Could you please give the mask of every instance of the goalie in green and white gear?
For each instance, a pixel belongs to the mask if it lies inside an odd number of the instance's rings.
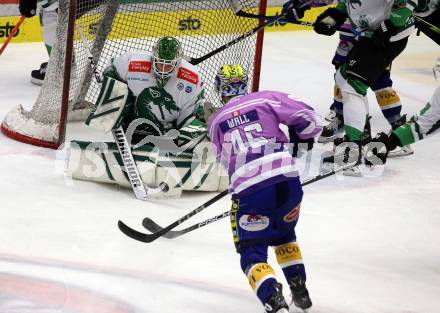
[[[178,40],[172,37],[163,37],[158,40],[152,51],[130,52],[115,58],[103,73],[103,80],[100,95],[85,124],[107,132],[122,126],[131,145],[133,155],[144,183],[149,186],[156,186],[165,181],[170,188],[169,193],[180,193],[180,189],[187,190],[215,191],[224,189],[228,182],[221,182],[220,168],[215,159],[215,153],[208,151],[210,143],[206,141],[207,129],[203,114],[204,89],[198,68],[183,59],[182,47]],[[107,143],[109,152],[84,150],[85,144],[77,141],[79,147],[75,150],[80,150],[80,167],[69,170],[74,178],[104,182],[112,182],[129,187],[127,179],[121,172],[122,164],[119,154],[113,143]],[[103,168],[108,169],[96,178],[87,177],[86,168],[91,163],[87,160],[98,163],[104,162]]]
[[[130,96],[125,104],[123,116],[119,116],[115,128],[122,125],[125,130],[133,131],[133,143],[137,143],[149,136],[164,136],[171,130],[176,146],[189,150],[206,137],[206,125],[203,119],[204,90],[198,69],[182,58],[183,54],[181,44],[174,37],[164,37],[159,39],[152,52],[135,52],[128,53],[114,59],[111,65],[104,70],[104,76],[103,91],[111,79],[127,85]],[[97,103],[104,102],[107,92],[100,94]]]

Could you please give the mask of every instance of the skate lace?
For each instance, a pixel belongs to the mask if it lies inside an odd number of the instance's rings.
[[[341,122],[338,117],[336,117],[324,128],[328,128],[326,129],[333,131],[331,132],[336,132],[339,128],[339,126]]]
[[[42,74],[46,74],[47,68],[47,63],[46,63],[40,67],[40,73]]]

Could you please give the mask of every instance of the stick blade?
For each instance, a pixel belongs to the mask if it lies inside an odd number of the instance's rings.
[[[118,223],[118,227],[120,230],[122,232],[127,236],[135,240],[140,241],[145,243],[149,243],[155,240],[160,237],[160,235],[152,234],[147,234],[143,233],[131,228],[121,221],[119,219]]]
[[[163,227],[162,227],[156,223],[151,219],[147,217],[143,219],[142,224],[144,228],[153,233],[155,233],[159,232],[163,230]],[[176,237],[180,236],[180,232],[176,231],[170,231],[161,236],[168,239],[172,239]]]

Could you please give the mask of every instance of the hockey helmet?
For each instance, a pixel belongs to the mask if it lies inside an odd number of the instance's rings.
[[[178,67],[183,55],[182,50],[181,44],[176,38],[172,37],[161,37],[157,42],[153,48],[153,68],[157,78],[161,80],[167,80],[170,76],[176,69]]]
[[[248,93],[248,77],[243,67],[239,64],[229,64],[221,66],[215,78],[215,86],[216,90],[221,97],[232,97],[237,96],[244,95]]]

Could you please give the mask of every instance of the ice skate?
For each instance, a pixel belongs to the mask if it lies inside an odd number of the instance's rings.
[[[334,141],[337,137],[338,134],[343,132],[344,128],[344,123],[343,116],[340,114],[335,113],[335,117],[333,119],[328,125],[324,127],[322,132],[318,140],[319,143],[326,143]]]
[[[292,299],[292,303],[297,307],[307,312],[306,310],[310,308],[312,306],[312,302],[309,296],[309,294],[304,282],[300,276],[296,276],[289,281],[290,290],[291,290]]]
[[[45,78],[48,62],[45,62],[41,64],[39,69],[37,70],[33,70],[31,73],[31,83],[41,86],[43,83]]]
[[[286,302],[282,293],[282,286],[279,282],[274,285],[274,291],[268,301],[264,305],[266,313],[289,313],[289,308]]]

